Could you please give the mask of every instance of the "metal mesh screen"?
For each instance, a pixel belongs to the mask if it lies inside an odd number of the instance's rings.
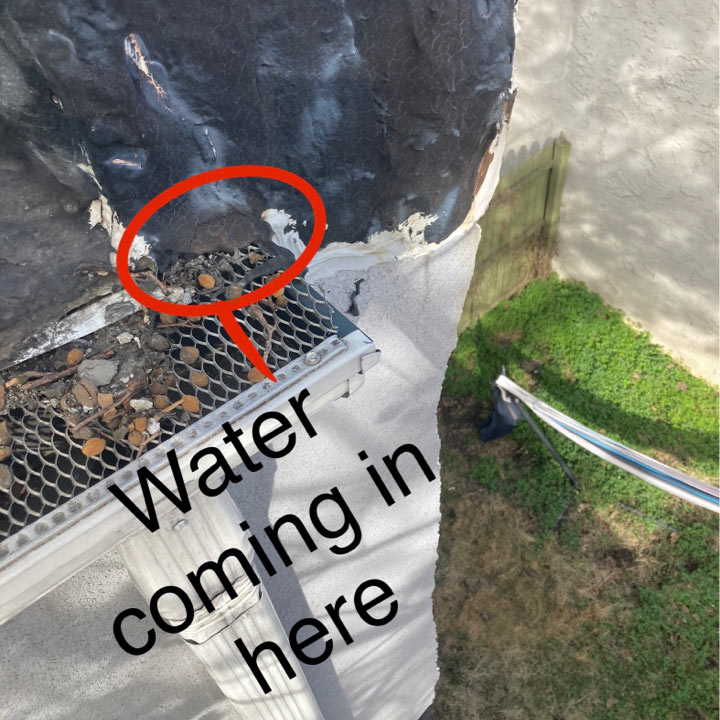
[[[6,418],[12,439],[11,478],[8,487],[0,487],[0,542],[126,465],[136,457],[136,449],[123,442],[108,441],[101,454],[89,458],[82,453],[83,439],[74,437],[64,415],[49,403],[38,402],[33,405],[9,410]],[[178,384],[166,392],[171,404],[190,393],[199,399],[200,412],[192,413],[180,407],[171,413],[155,415],[160,427],[158,438],[147,444],[146,449],[155,447],[251,387],[252,383],[247,378],[251,366],[229,337],[217,318],[209,316],[192,323],[195,327],[177,327],[167,336],[170,346],[167,352]],[[261,304],[235,311],[236,318],[262,353],[267,349],[267,363],[274,372],[311,351],[336,331],[333,322],[333,308],[301,279],[297,279],[285,288],[286,306],[272,308]],[[253,267],[248,256],[258,248],[249,247],[237,254],[218,272],[226,283],[242,283],[244,277]],[[195,301],[205,303],[224,298],[222,287],[198,293]],[[191,345],[199,350],[199,359],[191,366],[180,359],[181,348]],[[209,384],[204,389],[190,383],[190,372],[199,370],[208,376]],[[262,276],[245,287],[246,291],[262,285],[268,278]],[[274,326],[270,343],[267,342],[268,326]],[[258,307],[262,312],[265,323],[259,319]]]

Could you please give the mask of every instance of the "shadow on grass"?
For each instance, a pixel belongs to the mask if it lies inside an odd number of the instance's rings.
[[[581,284],[550,278],[530,284],[521,294],[492,311],[462,335],[449,365],[444,389],[450,396],[461,397],[471,391],[481,403],[490,399],[489,385],[505,366],[509,376],[548,403],[586,425],[647,454],[654,454],[659,460],[697,474],[717,477],[718,394],[705,382],[691,375],[644,335],[626,326],[619,312],[605,305],[597,295],[588,292]]]
[[[434,607],[438,630],[441,677],[436,690],[435,720],[477,720],[494,717],[630,720],[640,717],[705,718],[716,700],[717,622],[712,606],[716,599],[717,555],[708,545],[709,524],[685,524],[679,538],[656,526],[646,533],[636,533],[635,517],[625,512],[597,513],[596,504],[584,500],[571,506],[559,532],[543,533],[537,506],[520,508],[513,493],[523,481],[538,491],[560,496],[568,483],[529,430],[482,445],[475,432],[474,421],[488,406],[473,396],[454,400],[444,395],[439,410],[443,479],[442,514]],[[494,491],[480,485],[475,470],[482,462],[502,468],[503,474]],[[588,455],[594,482],[601,461]],[[542,469],[555,473],[556,487],[549,485]]]

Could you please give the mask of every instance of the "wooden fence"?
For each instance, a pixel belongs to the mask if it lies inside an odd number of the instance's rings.
[[[538,152],[528,157],[524,149],[517,153],[509,152],[504,159],[500,181],[486,213],[480,221],[482,235],[476,258],[475,268],[459,326],[460,331],[471,325],[500,302],[518,291],[531,280],[549,273],[556,240],[562,194],[570,151],[570,143],[562,136],[548,140]]]

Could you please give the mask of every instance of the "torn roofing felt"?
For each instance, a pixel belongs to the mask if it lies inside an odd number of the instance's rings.
[[[494,0],[478,4],[455,0],[439,3],[372,2],[365,0],[331,3],[311,1],[280,3],[178,0],[165,10],[139,0],[99,5],[82,0],[53,3],[42,0],[8,0],[3,6],[0,28],[0,114],[2,198],[0,202],[0,361],[10,359],[21,340],[108,289],[116,282],[109,258],[111,247],[104,229],[88,225],[90,204],[102,194],[123,225],[157,193],[190,175],[224,165],[261,164],[282,167],[306,178],[319,192],[329,213],[326,241],[363,242],[375,231],[395,228],[415,212],[438,218],[425,231],[426,240],[439,241],[459,226],[469,210],[482,161],[496,133],[510,85],[514,41],[512,0]],[[194,190],[153,217],[143,231],[162,267],[178,256],[227,250],[271,236],[260,215],[267,208],[284,209],[295,221],[304,240],[313,225],[308,206],[298,192],[272,181],[234,181]]]

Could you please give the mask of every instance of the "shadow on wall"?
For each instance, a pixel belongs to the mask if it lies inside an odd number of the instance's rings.
[[[518,5],[519,32],[514,75],[519,88],[510,126],[510,148],[563,131],[573,145],[563,202],[556,265],[561,274],[581,280],[652,333],[655,339],[686,362],[695,373],[718,382],[717,342],[718,338],[718,152],[716,128],[718,73],[717,9],[714,3],[682,4],[644,0],[630,5],[593,3],[589,0],[545,0]]]
[[[307,549],[292,530],[283,534],[283,542],[295,564],[290,568],[283,568],[274,551],[269,552],[278,572],[271,578],[260,568],[265,589],[274,601],[275,608],[286,632],[300,619],[314,616],[329,627],[335,645],[331,657],[318,665],[301,665],[325,717],[335,720],[352,720],[352,709],[363,708],[369,717],[381,717],[384,706],[390,714],[399,711],[397,707],[388,708],[396,697],[401,697],[409,677],[421,677],[428,671],[424,654],[410,655],[404,638],[426,634],[428,605],[427,566],[420,564],[407,583],[396,588],[386,571],[378,570],[373,576],[389,581],[402,608],[402,618],[384,628],[372,627],[358,621],[348,606],[343,616],[353,640],[351,663],[341,658],[342,667],[336,668],[334,660],[341,656],[345,648],[317,599],[318,588],[324,603],[333,602],[338,594],[337,575],[344,573],[346,562],[362,573],[374,559],[385,557],[403,543],[412,547],[416,538],[433,531],[436,523],[421,523],[374,541],[364,531],[371,530],[377,519],[373,513],[384,510],[379,503],[373,508],[364,507],[353,498],[353,486],[364,484],[359,465],[357,475],[350,473],[336,482],[363,531],[363,541],[350,555],[329,556],[324,549],[328,542],[317,537],[304,509],[297,513],[318,542],[318,549],[309,558]],[[264,459],[266,467],[254,474],[250,483],[230,487],[233,497],[255,533],[278,519],[278,507],[271,518],[268,512],[271,502],[277,463]],[[329,491],[328,478],[307,477],[297,473],[298,503],[303,509],[311,497]],[[348,414],[344,433],[357,438],[363,435],[363,425]],[[338,588],[351,604],[355,586],[347,583]],[[311,608],[303,588],[310,588],[315,594],[315,612]],[[430,688],[418,687],[418,695],[427,694]],[[302,565],[302,585],[296,572]],[[285,486],[280,492],[286,496],[291,489]],[[338,668],[342,673],[342,686],[337,675]]]
[[[297,576],[292,568],[283,568],[282,562],[275,554],[271,559],[278,571],[274,578],[269,577],[260,563],[256,563],[263,582],[263,587],[270,597],[280,620],[287,634],[297,621],[314,615],[308,604]],[[269,512],[277,463],[274,459],[262,457],[263,468],[254,473],[250,482],[230,487],[230,493],[255,535],[261,534],[261,529],[271,524]],[[317,665],[303,664],[291,658],[303,671],[325,717],[351,720],[352,714],[334,668],[330,659]],[[330,488],[314,489],[303,483],[303,496],[312,499],[313,493],[326,492]],[[304,557],[308,550],[302,550],[297,554],[290,551],[290,558]],[[335,599],[329,597],[328,602]]]

